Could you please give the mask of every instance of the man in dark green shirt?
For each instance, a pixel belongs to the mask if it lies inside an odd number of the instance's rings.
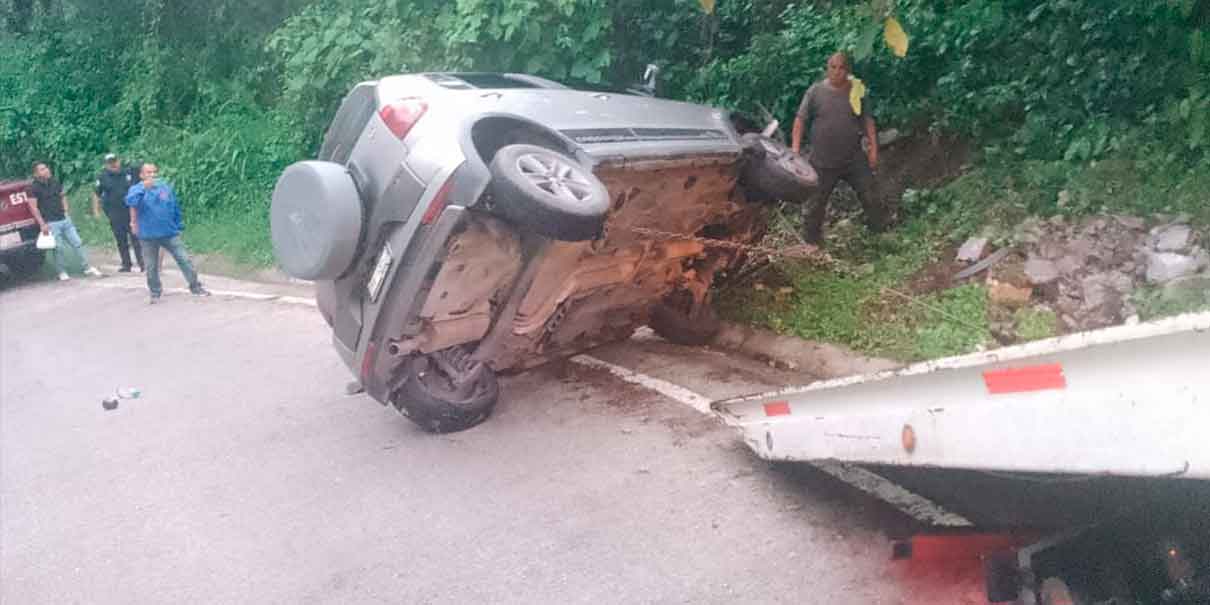
[[[872,116],[868,97],[858,93],[860,109],[855,108],[851,97],[854,93],[849,63],[846,54],[837,53],[828,58],[826,78],[808,88],[800,104],[793,127],[792,149],[799,154],[804,133],[809,131],[810,153],[809,160],[819,174],[819,186],[813,200],[804,207],[804,237],[809,244],[819,245],[823,243],[823,226],[826,216],[829,198],[837,182],[843,180],[853,187],[862,205],[867,225],[874,232],[885,230],[887,219],[876,193],[873,171],[878,165],[878,147],[875,122]],[[861,142],[864,135],[869,141],[867,150],[863,154]]]

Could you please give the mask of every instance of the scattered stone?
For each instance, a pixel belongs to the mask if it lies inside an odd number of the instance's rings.
[[[959,249],[956,256],[956,260],[962,262],[969,262],[971,263],[979,261],[983,256],[989,242],[988,238],[982,237],[974,237],[967,240]]]
[[[1146,223],[1144,219],[1138,217],[1115,215],[1114,218],[1117,222],[1128,229],[1137,230],[1144,230],[1146,227]]]
[[[1194,274],[1201,268],[1202,262],[1196,257],[1167,252],[1149,253],[1146,274],[1146,278],[1150,283],[1161,284]]]
[[[989,293],[989,297],[993,303],[1002,306],[1009,308],[1019,308],[1029,303],[1033,293],[1033,289],[1018,287],[1008,283],[998,281],[993,279],[988,279]]]
[[[1057,207],[1062,208],[1068,206],[1071,201],[1071,194],[1068,190],[1063,190],[1058,193],[1057,199]]]
[[[1080,260],[1073,256],[1068,255],[1061,258],[1055,262],[1056,267],[1062,275],[1070,276],[1082,269],[1084,265]]]
[[[1155,234],[1153,246],[1158,252],[1177,252],[1185,250],[1191,243],[1193,234],[1192,229],[1186,225],[1172,225],[1161,229]]]
[[[889,129],[878,131],[878,143],[880,147],[886,147],[898,141],[902,137],[901,132],[897,129],[891,128]]]
[[[1061,275],[1061,271],[1055,262],[1039,258],[1031,258],[1025,262],[1024,271],[1031,283],[1035,285],[1043,285],[1051,283],[1057,280]]]
[[[1045,240],[1040,243],[1037,250],[1038,255],[1042,258],[1048,260],[1055,260],[1064,256],[1068,251],[1066,247],[1058,241],[1050,240]],[[1082,258],[1078,261],[1083,262]]]

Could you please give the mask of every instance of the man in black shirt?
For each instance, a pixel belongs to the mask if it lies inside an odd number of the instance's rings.
[[[116,241],[121,260],[120,272],[130,272],[132,268],[130,248],[134,248],[134,254],[141,272],[145,270],[141,247],[136,236],[130,230],[129,214],[125,204],[125,197],[130,187],[138,181],[136,169],[129,167],[123,168],[119,159],[115,154],[110,153],[104,157],[104,168],[97,177],[93,197],[93,215],[99,218],[103,208]]]
[[[81,260],[86,275],[97,277],[102,274],[90,265],[83,243],[70,217],[70,209],[67,197],[60,183],[54,179],[48,165],[43,162],[34,163],[33,201],[30,208],[43,234],[53,234],[56,242],[53,254],[60,282],[69,279],[66,269],[66,246],[75,249]]]

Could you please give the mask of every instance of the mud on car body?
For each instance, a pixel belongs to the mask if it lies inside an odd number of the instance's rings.
[[[344,100],[324,138],[318,160],[295,163],[282,174],[274,192],[271,218],[274,249],[280,264],[294,276],[317,281],[318,306],[332,329],[335,347],[372,397],[392,406],[427,430],[441,432],[465,429],[487,418],[498,396],[497,373],[523,370],[628,336],[645,323],[670,340],[693,345],[707,340],[718,327],[709,303],[709,288],[716,274],[744,261],[740,249],[707,245],[702,238],[747,243],[764,233],[764,209],[756,200],[787,196],[786,181],[802,190],[815,178],[805,163],[787,162],[784,148],[753,135],[739,136],[723,110],[631,94],[576,90],[548,80],[520,74],[433,73],[393,76],[355,86]]]

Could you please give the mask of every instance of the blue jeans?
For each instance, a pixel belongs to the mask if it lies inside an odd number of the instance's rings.
[[[148,288],[153,296],[160,296],[162,292],[162,285],[159,273],[160,267],[160,249],[164,248],[172,255],[189,285],[191,291],[197,292],[202,286],[189,258],[181,238],[177,235],[165,238],[147,239],[138,239],[143,251]]]
[[[55,240],[56,244],[53,255],[56,268],[59,273],[66,273],[66,253],[65,246],[69,246],[74,249],[79,256],[85,269],[91,266],[87,258],[86,250],[76,228],[69,217],[63,220],[46,223]]]

